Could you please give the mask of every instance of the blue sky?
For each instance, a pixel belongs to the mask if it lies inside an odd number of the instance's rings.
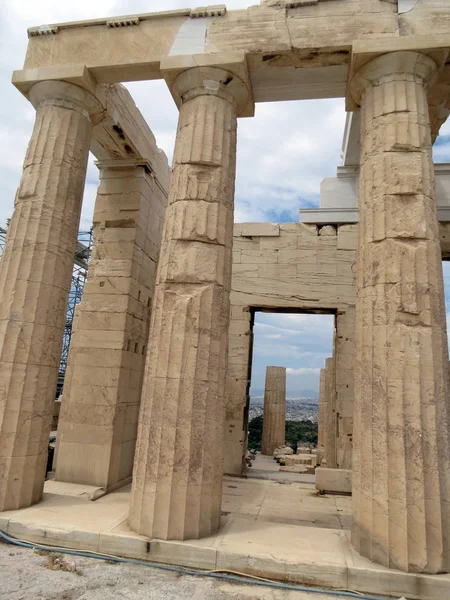
[[[318,206],[320,181],[326,177],[333,177],[339,164],[345,116],[343,99],[326,100],[257,105],[255,118],[239,120],[235,218],[236,222],[255,221],[287,222],[298,221],[298,208]],[[10,83],[12,71],[21,68],[26,51],[28,27],[42,24],[182,8],[196,3],[185,0],[117,0],[79,0],[75,3],[56,0],[3,0],[0,4],[0,173],[2,183],[0,202],[0,226],[12,213],[15,192],[20,180],[22,165],[34,120],[34,110]],[[331,352],[332,334],[332,318],[319,316],[258,314],[255,326],[254,389],[263,389],[265,366],[270,365],[288,366],[287,390],[294,394],[302,390],[318,390],[320,369]],[[159,147],[165,151],[171,161],[175,137],[178,112],[163,81],[131,83],[127,85],[141,111],[155,134]],[[92,156],[89,163],[83,206],[81,228],[90,228],[98,179]],[[450,121],[444,128],[435,148],[435,160],[440,162],[450,161]],[[228,9],[244,8],[256,4],[259,0],[226,0]],[[445,268],[446,296],[450,298],[450,269]]]

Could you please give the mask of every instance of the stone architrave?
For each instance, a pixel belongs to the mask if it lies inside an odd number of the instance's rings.
[[[167,197],[146,160],[131,159],[97,163],[100,170],[100,184],[95,205],[93,234],[94,242],[87,280],[81,301],[76,310],[64,388],[64,393],[58,433],[58,451],[56,469],[56,480],[101,487],[110,490],[131,481],[141,392],[148,339],[151,302],[153,298],[157,264]]]
[[[78,86],[60,81],[44,81],[34,85],[29,92],[29,98],[36,109],[36,121],[25,160],[22,179],[16,196],[15,205],[0,266],[0,512],[29,506],[41,500],[46,471],[49,438],[66,315],[66,308],[71,281],[92,128],[103,109],[94,96]]]
[[[353,97],[361,106],[361,167],[359,208],[360,214],[357,279],[354,441],[353,474],[353,544],[362,555],[385,566],[411,572],[437,573],[450,571],[450,490],[448,353],[441,254],[436,206],[427,97],[427,85],[437,70],[432,58],[416,52],[398,52],[383,55],[366,64],[354,77],[351,87]]]
[[[262,454],[267,455],[273,455],[274,450],[285,445],[286,396],[286,367],[267,366],[266,370],[264,403],[264,411],[262,441]]]
[[[234,73],[218,68],[198,67],[182,71],[174,81],[172,90],[181,100],[172,176],[159,265],[140,415],[129,522],[131,529],[148,537],[179,540],[209,536],[220,527],[223,465],[225,382],[229,324],[237,119],[248,102],[248,87]]]

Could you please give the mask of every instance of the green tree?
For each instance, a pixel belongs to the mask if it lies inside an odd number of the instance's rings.
[[[307,420],[302,421],[286,421],[285,437],[286,443],[296,451],[297,445],[308,444],[317,446],[318,436],[318,424]],[[263,416],[261,415],[252,419],[249,424],[248,437],[248,450],[261,450],[263,422]]]
[[[262,437],[263,417],[262,415],[252,418],[249,424],[248,437],[248,450],[256,450],[260,451],[262,443]]]

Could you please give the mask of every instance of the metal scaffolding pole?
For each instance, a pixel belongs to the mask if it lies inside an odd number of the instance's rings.
[[[74,260],[74,264],[72,278],[72,283],[69,295],[66,313],[66,320],[58,379],[56,398],[59,397],[62,391],[67,364],[73,322],[76,305],[80,302],[82,295],[87,275],[88,264],[91,252],[92,242],[92,229],[88,231],[80,231],[78,235],[78,240]],[[0,259],[3,252],[6,239],[7,229],[0,227]]]

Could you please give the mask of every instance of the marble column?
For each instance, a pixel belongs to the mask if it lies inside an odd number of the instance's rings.
[[[336,400],[336,387],[335,383],[336,379],[335,360],[334,356],[326,359],[326,365],[325,384],[327,401],[326,404],[326,423],[325,446],[326,464],[328,468],[337,468],[337,423]]]
[[[100,182],[94,212],[93,246],[88,275],[81,302],[76,308],[58,432],[57,480],[96,486],[111,490],[131,481],[150,317],[167,195],[160,186],[147,161],[138,159],[99,162]]]
[[[415,52],[398,52],[381,56],[366,64],[355,76],[351,85],[352,95],[361,107],[361,169],[359,203],[360,214],[357,279],[353,493],[353,519],[352,542],[362,555],[385,566],[409,572],[437,573],[450,571],[450,489],[448,356],[441,251],[438,232],[427,92],[427,85],[437,70],[432,58]]]
[[[285,445],[286,396],[286,367],[267,366],[266,370],[264,403],[264,411],[262,441],[262,454],[267,455],[272,455],[275,449]]]
[[[326,384],[326,368],[320,370],[320,384],[319,399],[318,422],[318,444],[317,446],[318,450],[319,464],[325,464],[326,462],[325,446],[326,438],[327,403]]]
[[[132,530],[152,538],[183,540],[208,536],[220,527],[223,463],[225,381],[228,340],[236,149],[237,118],[247,97],[247,88],[235,75],[222,69],[197,67],[181,72],[173,83],[181,103],[172,175],[159,264],[139,422],[129,523]]]
[[[66,314],[66,308],[71,281],[92,127],[101,115],[102,108],[93,95],[70,83],[45,81],[33,85],[28,96],[36,109],[36,121],[25,160],[22,179],[16,196],[14,209],[0,266],[0,512],[29,506],[41,500],[45,477],[49,437]]]

